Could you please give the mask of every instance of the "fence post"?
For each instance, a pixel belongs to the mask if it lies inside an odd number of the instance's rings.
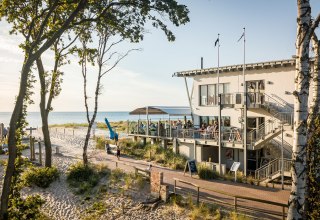
[[[234,197],[234,204],[235,212],[237,212],[237,197]]]
[[[174,193],[176,196],[176,178],[174,181]]]
[[[282,219],[285,220],[285,208],[286,207],[282,206]]]
[[[198,185],[197,190],[197,205],[199,205],[199,197],[200,187]]]
[[[42,152],[41,145],[41,141],[40,139],[38,143],[39,145],[39,162],[42,166]]]
[[[33,160],[32,155],[33,157],[32,148],[32,137],[31,135],[29,139],[30,153],[30,160]]]

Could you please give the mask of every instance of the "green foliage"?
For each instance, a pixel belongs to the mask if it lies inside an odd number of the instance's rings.
[[[203,203],[201,203],[198,207],[196,206],[193,208],[190,214],[190,218],[193,220],[200,219],[208,219],[210,215],[210,211],[207,205]]]
[[[1,167],[2,166],[6,166],[7,162],[7,160],[1,159],[0,162]]]
[[[251,175],[247,177],[247,183],[251,185],[254,185],[255,180]]]
[[[111,179],[112,183],[118,183],[122,180],[123,180],[126,175],[123,170],[122,170],[118,168],[113,170],[112,169],[111,175]]]
[[[320,183],[319,185],[320,177],[320,115],[318,115],[314,125],[315,129],[311,137],[308,141],[307,150],[307,169],[308,193],[308,197],[306,197],[308,205],[307,215],[309,219],[320,219]]]
[[[146,180],[140,175],[136,175],[133,173],[127,173],[129,174],[125,174],[124,179],[126,189],[131,189],[135,188],[139,190],[143,189],[146,183]]]
[[[35,185],[39,187],[45,188],[49,187],[52,182],[59,178],[59,172],[57,168],[55,167],[33,167],[23,173],[22,178],[23,178],[26,185]]]
[[[184,205],[183,198],[181,195],[177,194],[173,195],[170,197],[169,202],[174,205],[181,207]]]
[[[229,220],[229,219],[236,220],[250,220],[251,218],[243,214],[234,212],[229,212],[229,214],[225,217],[222,219]]]
[[[99,202],[94,202],[90,207],[86,209],[86,213],[89,214],[89,215],[82,219],[85,220],[99,219],[100,216],[105,213],[107,208],[107,204],[101,201],[97,201]]]
[[[104,150],[105,149],[106,139],[105,137],[101,136],[97,136],[95,137],[96,145],[96,149]]]
[[[81,194],[90,193],[93,188],[99,183],[100,178],[101,178],[109,174],[109,170],[105,167],[97,167],[86,165],[88,166],[81,164],[83,163],[79,163],[72,165],[69,169],[67,175],[67,181],[71,187],[75,188],[76,195],[77,194]]]
[[[9,215],[9,219],[16,220],[22,220],[37,219],[41,219],[42,215],[40,211],[41,206],[46,202],[38,195],[34,195],[36,196],[29,196],[24,199],[20,197],[12,198],[11,196],[10,201],[10,205],[8,211]]]
[[[216,179],[218,176],[218,174],[211,169],[206,166],[207,165],[201,164],[198,167],[198,175],[200,178],[201,179]]]
[[[145,147],[142,143],[138,142],[135,142],[130,139],[121,139],[120,141],[119,139],[119,144],[122,150],[122,153],[132,157],[136,159],[145,159],[149,161],[154,161],[164,166],[169,167],[173,169],[180,170],[184,169],[185,164],[187,160],[185,156],[177,154],[175,154],[171,148],[164,149],[158,145],[153,145],[147,144]]]

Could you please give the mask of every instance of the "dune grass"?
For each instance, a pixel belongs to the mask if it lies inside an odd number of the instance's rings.
[[[168,147],[169,148],[165,149],[158,145],[152,145],[148,143],[145,147],[141,142],[136,142],[130,139],[120,139],[119,141],[119,145],[121,149],[122,154],[128,155],[129,156],[135,159],[141,159],[149,161],[153,161],[164,166],[169,167],[173,169],[180,169],[180,170],[184,168],[186,160],[188,160],[184,156],[177,154],[173,152],[172,148]]]
[[[49,125],[50,128],[59,127],[71,128],[84,127],[88,127],[88,123],[65,123],[63,124],[55,124]],[[125,132],[127,128],[127,121],[119,121],[117,122],[110,122],[110,125],[118,132]],[[107,125],[106,124],[102,122],[98,122],[97,124],[97,128],[102,129],[107,129]]]

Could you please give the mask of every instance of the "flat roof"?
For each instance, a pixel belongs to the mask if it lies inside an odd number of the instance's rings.
[[[251,63],[245,64],[245,67],[246,71],[254,70],[259,69],[268,69],[272,68],[283,67],[294,66],[295,64],[295,59],[287,59],[285,60],[271,61],[255,63]],[[217,73],[218,69],[216,66],[212,68],[199,69],[184,71],[176,72],[172,75],[175,77],[191,77],[199,75],[206,75],[213,74]],[[243,69],[243,64],[239,64],[237,65],[232,65],[219,67],[219,71],[220,73],[231,72],[242,71]]]
[[[150,115],[161,115],[163,114],[171,116],[190,116],[191,114],[191,112],[190,107],[180,106],[148,106],[144,107],[138,108],[128,113],[131,115],[146,115],[148,111],[149,116]]]

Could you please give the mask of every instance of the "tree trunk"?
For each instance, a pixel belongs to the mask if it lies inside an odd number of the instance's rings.
[[[13,112],[10,120],[10,124],[8,142],[9,155],[7,167],[5,175],[4,180],[1,198],[0,219],[8,219],[8,205],[9,197],[11,189],[11,183],[13,174],[15,170],[15,160],[17,155],[16,136],[16,126],[20,116],[22,114],[23,104],[27,89],[28,76],[31,69],[32,63],[32,59],[28,58],[30,59],[26,60],[22,68],[20,84],[19,91]]]
[[[83,159],[84,165],[87,165],[88,163],[87,152],[87,148],[88,146],[91,133],[92,126],[95,121],[97,113],[98,107],[98,101],[100,85],[101,79],[102,67],[99,66],[99,71],[98,78],[96,86],[95,95],[95,103],[93,115],[89,123],[88,127],[85,141],[83,149]],[[88,99],[85,99],[85,103],[86,107],[87,115],[89,115],[87,100]],[[84,88],[86,91],[86,86]]]
[[[308,0],[298,0],[297,36],[296,45],[296,69],[295,80],[294,103],[294,137],[292,161],[292,188],[289,201],[288,219],[301,219],[305,218],[304,204],[305,202],[306,178],[306,157],[307,135],[308,100],[309,90],[309,48],[310,38],[311,12],[310,4]]]
[[[36,61],[38,70],[40,83],[41,87],[40,98],[40,110],[42,122],[42,129],[45,147],[45,166],[47,167],[51,167],[52,165],[52,149],[50,137],[48,122],[48,113],[46,107],[46,90],[45,73],[41,57]]]

